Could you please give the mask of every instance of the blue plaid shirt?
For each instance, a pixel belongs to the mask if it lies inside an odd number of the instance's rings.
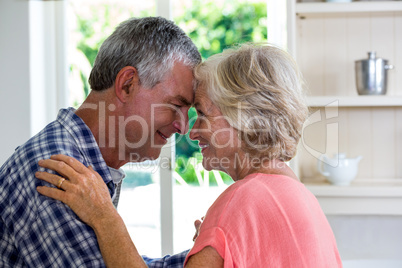
[[[87,166],[91,165],[102,177],[107,185],[112,196],[115,190],[109,169],[90,130],[76,114],[73,108],[60,110],[57,120],[51,123],[40,132],[16,150],[0,169],[0,267],[105,267],[94,232],[90,227],[82,222],[70,208],[59,201],[48,198],[39,194],[36,190],[37,185],[50,185],[34,177],[35,172],[43,169],[36,163],[41,159],[45,159],[55,154],[64,154],[74,157]],[[151,259],[144,257],[149,267],[182,267],[187,251],[180,254],[159,259]]]
[[[149,258],[145,256],[142,256],[148,267],[157,268],[182,268],[184,264],[185,259],[189,251],[190,250],[187,250],[182,252],[175,255],[166,255],[165,257],[156,259]]]

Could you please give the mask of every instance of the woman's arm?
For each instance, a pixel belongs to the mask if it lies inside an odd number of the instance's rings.
[[[45,172],[37,172],[36,177],[57,186],[62,182],[60,189],[42,186],[37,188],[38,192],[44,195],[61,201],[66,204],[85,222],[92,227],[96,234],[101,252],[107,267],[147,267],[131,239],[122,219],[117,212],[113,205],[107,188],[100,175],[91,168],[87,168],[76,159],[62,155],[55,155],[49,159],[38,162],[40,166],[54,170],[63,176],[66,180],[62,181],[63,177]]]
[[[100,175],[90,167],[88,168],[77,160],[71,157],[63,155],[55,155],[48,159],[39,161],[40,166],[56,171],[63,177],[45,172],[37,172],[36,177],[59,187],[60,189],[43,186],[37,187],[38,192],[44,195],[62,202],[69,206],[77,215],[79,218],[92,227],[95,232],[101,252],[107,267],[147,267],[131,239],[122,219],[113,206],[108,189]],[[223,260],[214,248],[207,247],[190,257],[186,267],[223,267]],[[195,221],[196,233],[194,240],[198,235],[198,231],[202,221]]]
[[[208,246],[208,247],[203,248],[202,250],[190,257],[185,267],[188,268],[209,267],[215,268],[219,268],[224,267],[224,261],[223,259],[213,247]]]
[[[98,241],[103,258],[107,267],[147,267],[147,266],[140,255],[131,239],[129,234],[121,217],[117,213],[115,215],[108,217],[101,221],[93,227]]]

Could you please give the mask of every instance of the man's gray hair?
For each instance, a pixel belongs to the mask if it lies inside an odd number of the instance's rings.
[[[119,71],[126,66],[132,66],[136,68],[138,72],[141,85],[146,88],[152,88],[172,69],[175,62],[178,61],[191,68],[193,68],[201,62],[201,57],[196,47],[189,37],[176,25],[173,22],[161,17],[148,17],[144,18],[133,18],[121,23],[115,30],[103,43],[98,53],[92,70],[89,79],[89,84],[93,90],[99,91],[112,87]]]

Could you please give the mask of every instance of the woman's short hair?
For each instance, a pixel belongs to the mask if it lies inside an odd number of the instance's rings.
[[[173,22],[161,17],[147,17],[145,18],[133,18],[121,23],[109,37],[102,44],[95,60],[94,66],[90,74],[89,81],[92,90],[100,91],[109,88],[113,85],[118,72],[125,66],[132,66],[136,68],[138,72],[141,85],[146,88],[152,88],[172,69],[175,61],[179,61],[188,67],[193,68],[201,62],[201,57],[196,47],[189,37],[176,25]]]
[[[276,159],[287,161],[294,157],[301,135],[303,125],[308,115],[308,111],[302,90],[302,77],[295,62],[289,54],[275,46],[260,44],[244,44],[237,48],[225,50],[223,53],[212,56],[195,68],[195,77],[197,81],[197,87],[201,86],[206,88],[209,98],[221,111],[228,121],[230,125],[239,131],[239,137],[242,141],[242,148],[247,152],[255,156],[266,157],[271,160]]]

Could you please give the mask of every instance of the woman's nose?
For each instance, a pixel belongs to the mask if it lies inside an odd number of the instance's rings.
[[[190,131],[189,135],[190,139],[195,140],[199,137],[199,133],[198,131],[199,125],[199,121],[201,120],[197,119],[196,120],[191,130]]]

